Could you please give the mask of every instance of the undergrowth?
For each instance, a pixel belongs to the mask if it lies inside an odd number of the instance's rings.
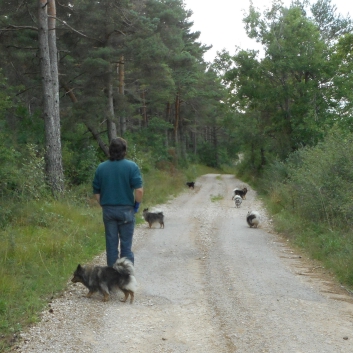
[[[0,350],[5,349],[11,341],[15,339],[18,332],[24,327],[38,320],[38,313],[49,299],[64,288],[77,263],[88,261],[96,254],[104,250],[104,245],[99,208],[93,207],[73,205],[69,202],[59,201],[43,202],[33,201],[23,205],[18,205],[17,212],[12,221],[0,231],[0,331],[1,335]]]

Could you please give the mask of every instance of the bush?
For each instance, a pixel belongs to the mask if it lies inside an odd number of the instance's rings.
[[[337,227],[346,230],[351,229],[353,222],[353,199],[351,195],[353,194],[353,161],[351,157],[353,152],[353,134],[342,135],[342,131],[334,130],[323,142],[312,148],[300,150],[300,165],[297,160],[288,161],[289,174],[290,176],[282,187],[283,193],[290,197],[291,201],[288,206],[293,208],[301,217],[318,222],[324,222],[332,229]]]

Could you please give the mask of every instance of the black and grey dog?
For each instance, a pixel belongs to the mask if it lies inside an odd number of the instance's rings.
[[[150,212],[149,213],[148,208],[147,208],[143,210],[143,216],[146,222],[148,222],[149,226],[149,228],[151,228],[153,223],[157,223],[157,221],[160,225],[160,228],[164,228],[164,217],[163,212]]]
[[[87,296],[89,298],[96,292],[103,294],[103,301],[108,301],[110,293],[115,289],[119,289],[124,293],[125,297],[121,301],[125,303],[130,294],[130,303],[133,303],[134,298],[134,294],[137,288],[137,282],[134,275],[134,267],[131,261],[126,258],[121,258],[116,261],[113,267],[103,266],[82,266],[79,264],[73,275],[72,282],[75,283],[79,282],[89,289]]]
[[[259,213],[256,211],[249,211],[247,214],[246,220],[250,228],[253,227],[257,228],[261,221],[261,217]]]
[[[187,182],[186,185],[190,188],[194,189],[195,185],[195,182]]]
[[[247,191],[247,189],[245,186],[243,189],[239,189],[237,188],[233,190],[233,194],[232,201],[236,195],[242,196],[240,197],[244,200],[245,200]]]

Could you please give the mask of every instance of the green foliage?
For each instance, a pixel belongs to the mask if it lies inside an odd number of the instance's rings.
[[[45,163],[42,151],[41,153],[35,145],[28,145],[27,147],[26,154],[22,156],[23,160],[20,169],[21,176],[19,179],[19,185],[18,192],[22,199],[26,200],[35,199],[39,199],[47,194],[48,191],[46,183],[45,167]]]
[[[4,76],[1,69],[0,72],[0,124],[7,109],[9,109],[12,105],[12,103],[11,98],[8,91],[9,89],[6,77],[4,77]]]
[[[351,185],[353,178],[353,164],[350,162],[351,158],[353,137],[349,134],[345,134],[338,130],[333,130],[329,136],[323,142],[312,148],[302,149],[297,152],[293,157],[289,158],[287,163],[288,169],[288,177],[283,185],[280,186],[284,199],[283,201],[291,210],[307,220],[314,220],[319,223],[324,222],[331,229],[350,229],[353,224],[353,200],[350,196]]]
[[[351,71],[351,47],[350,30],[352,26],[351,20],[337,16],[329,1],[319,1],[313,7],[313,17],[305,10],[308,2],[293,2],[288,9],[280,3],[274,1],[271,8],[265,11],[262,16],[251,4],[248,14],[244,18],[247,34],[263,45],[263,58],[255,51],[237,49],[236,54],[232,57],[227,53],[222,53],[215,66],[221,72],[225,72],[223,77],[230,90],[227,101],[234,109],[234,129],[238,136],[250,170],[254,170],[258,173],[275,158],[286,159],[290,153],[304,146],[315,146],[337,121],[341,126],[350,129],[351,118],[347,114],[351,109],[350,79]]]
[[[353,242],[351,231],[353,224],[353,163],[351,158],[353,151],[353,135],[335,127],[323,141],[314,147],[300,149],[294,153],[284,162],[276,161],[268,167],[258,185],[268,201],[271,212],[275,214],[275,218],[278,230],[292,237],[294,242],[303,247],[315,258],[323,262],[336,273],[340,280],[353,286],[352,273]]]
[[[38,199],[47,194],[47,189],[45,179],[45,166],[43,152],[40,153],[36,145],[27,145],[21,152],[17,151],[13,148],[6,148],[6,146],[0,146],[0,160],[1,164],[0,171],[0,184],[2,192],[2,197],[17,198],[24,200]]]
[[[97,166],[100,162],[96,148],[91,144],[86,144],[84,143],[80,144],[72,142],[68,142],[63,145],[62,151],[63,161],[66,181],[68,185],[77,185],[84,184],[90,181],[94,173]]]
[[[217,152],[214,148],[211,143],[207,141],[204,141],[199,144],[198,150],[198,154],[199,158],[201,164],[204,164],[210,167],[215,167],[218,165],[217,158]]]
[[[173,126],[169,123],[157,117],[153,117],[148,123],[148,126],[133,134],[127,134],[127,138],[128,142],[134,146],[135,150],[134,154],[136,155],[136,143],[139,143],[140,149],[144,151],[144,155],[141,159],[149,162],[153,165],[160,163],[171,161],[171,157],[168,151],[169,151],[166,141],[167,132],[172,130]],[[130,157],[130,152],[128,152]]]

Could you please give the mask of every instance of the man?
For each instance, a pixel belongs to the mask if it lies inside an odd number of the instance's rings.
[[[125,158],[127,150],[127,142],[123,139],[119,137],[112,140],[109,147],[110,159],[98,165],[96,170],[93,182],[93,192],[102,209],[106,241],[107,265],[111,267],[119,257],[119,243],[120,245],[120,258],[125,257],[134,263],[134,255],[131,249],[132,245],[135,222],[134,214],[138,211],[143,195],[142,179],[140,171],[137,165],[132,161]]]

